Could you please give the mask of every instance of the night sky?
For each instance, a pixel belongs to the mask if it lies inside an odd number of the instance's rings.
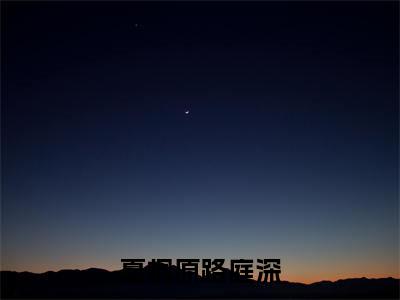
[[[49,270],[96,267],[114,270],[122,268],[120,258],[278,258],[282,260],[282,280],[306,282],[354,277],[398,277],[398,211],[399,6],[399,2],[285,2],[222,3],[58,2],[2,2],[2,270],[43,272]]]

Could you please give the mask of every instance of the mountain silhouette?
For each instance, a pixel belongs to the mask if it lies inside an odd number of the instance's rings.
[[[1,271],[1,298],[86,298],[90,297],[103,298],[237,298],[392,298],[399,299],[400,280],[392,278],[372,279],[363,278],[339,280],[334,282],[328,281],[323,281],[310,284],[295,283],[284,281],[264,284],[251,280],[233,281],[229,279],[236,275],[228,269],[224,269],[221,273],[211,277],[202,277],[196,274],[182,271],[175,266],[154,263],[148,265],[142,269],[130,269],[111,271],[94,268],[83,270],[61,270],[57,272],[51,271],[39,274],[27,272]]]

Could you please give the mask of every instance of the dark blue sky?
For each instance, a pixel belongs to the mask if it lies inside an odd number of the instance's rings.
[[[392,2],[214,3],[119,3],[93,2],[27,3],[2,3],[2,269],[41,271],[50,269],[96,267],[118,269],[121,257],[277,257],[282,259],[283,279],[305,281],[356,276],[398,276],[398,75],[399,59],[398,3]]]

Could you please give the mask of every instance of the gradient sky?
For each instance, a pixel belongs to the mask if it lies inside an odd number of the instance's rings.
[[[120,258],[282,258],[282,280],[307,282],[353,277],[399,277],[398,234],[398,160],[399,4],[395,2],[213,3],[141,3],[71,2],[45,3],[2,3],[2,224],[1,269],[40,272],[50,270],[97,267],[112,270],[121,268]]]

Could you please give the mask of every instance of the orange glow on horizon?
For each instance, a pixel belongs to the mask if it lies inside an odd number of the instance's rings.
[[[285,281],[309,284],[322,281],[335,281],[344,279],[359,278],[386,278],[390,277],[400,279],[399,273],[395,270],[391,272],[366,272],[364,273],[355,271],[353,272],[332,273],[324,272],[320,270],[314,272],[310,271],[306,273],[294,272],[282,272],[280,280]],[[122,269],[122,266],[118,266],[114,264],[103,265],[102,263],[95,266],[84,264],[66,264],[65,267],[60,267],[48,268],[41,266],[32,266],[29,268],[18,267],[11,269],[2,267],[1,271],[12,271],[23,272],[25,271],[35,273],[44,273],[48,271],[52,271],[56,272],[61,270],[70,269],[74,269],[83,270],[91,268],[95,268],[104,269],[109,271],[113,271]],[[258,273],[255,269],[253,279],[257,280]],[[285,267],[286,270],[289,267]]]

